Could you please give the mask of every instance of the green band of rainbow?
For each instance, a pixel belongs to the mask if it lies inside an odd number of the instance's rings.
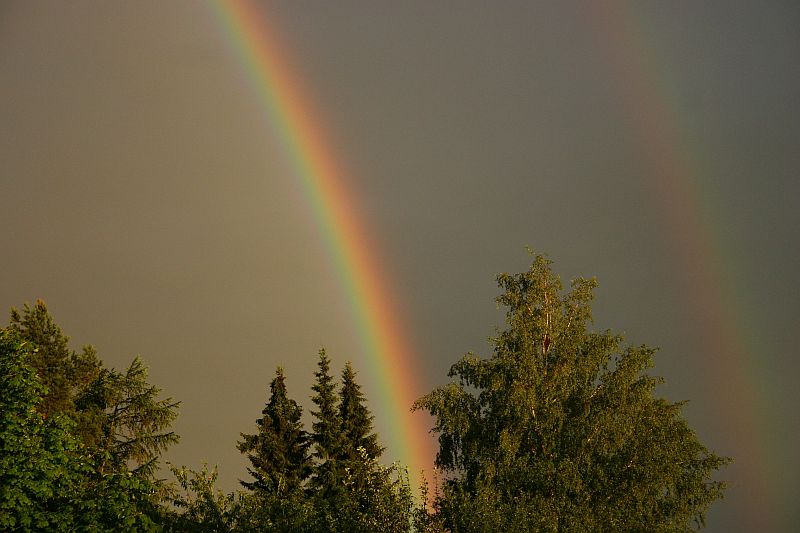
[[[395,458],[409,467],[413,481],[421,468],[429,468],[432,462],[432,449],[424,418],[410,412],[411,404],[422,392],[414,375],[418,362],[390,297],[389,284],[381,277],[383,272],[365,224],[359,218],[354,194],[348,190],[341,166],[329,148],[320,119],[311,110],[310,101],[293,75],[290,63],[264,13],[248,0],[229,1],[213,0],[211,6],[248,74],[256,92],[258,101],[272,129],[277,131],[315,217],[349,302],[360,340],[367,355],[369,378],[376,380],[382,395],[377,410],[381,416],[393,421],[389,426],[388,445]]]

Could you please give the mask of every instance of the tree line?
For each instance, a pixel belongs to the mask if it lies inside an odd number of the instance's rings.
[[[609,331],[591,331],[594,280],[578,278],[566,292],[547,258],[536,254],[527,272],[498,275],[499,302],[506,310],[506,325],[491,339],[492,353],[487,359],[468,353],[450,368],[451,381],[419,399],[412,407],[432,413],[439,444],[435,465],[439,474],[430,493],[426,482],[413,491],[405,467],[380,463],[384,451],[352,365],[347,362],[337,381],[326,351],[320,350],[312,390],[312,428],[302,426],[302,407],[288,395],[283,368],[277,368],[263,408],[251,431],[240,435],[236,446],[249,462],[240,490],[227,494],[216,488],[216,468],[170,467],[171,480],[160,478],[159,459],[179,438],[170,428],[180,404],[149,383],[145,364],[136,357],[124,371],[107,367],[90,345],[75,352],[42,301],[12,310],[9,324],[0,333],[0,531],[307,531],[311,532],[644,531],[682,531],[702,529],[709,506],[722,497],[726,485],[714,476],[730,460],[706,449],[681,415],[682,403],[670,402],[654,394],[660,378],[648,375],[655,349],[625,345],[622,337]]]

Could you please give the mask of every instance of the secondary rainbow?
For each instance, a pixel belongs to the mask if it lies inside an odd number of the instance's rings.
[[[697,142],[688,143],[684,129],[686,121],[670,90],[670,77],[652,41],[654,32],[648,30],[647,20],[638,13],[636,3],[594,2],[589,13],[616,79],[631,120],[630,126],[641,143],[642,159],[648,168],[648,182],[653,188],[653,196],[660,202],[666,235],[676,253],[677,266],[685,270],[687,305],[695,307],[702,318],[706,341],[701,348],[708,357],[703,361],[706,372],[720,375],[736,392],[718,396],[726,402],[717,406],[718,412],[730,418],[727,423],[738,430],[736,438],[746,457],[736,457],[734,466],[741,467],[746,486],[733,488],[747,491],[749,502],[746,529],[783,530],[790,527],[774,508],[777,495],[774,479],[780,478],[773,462],[775,458],[786,454],[758,436],[777,430],[776,425],[759,414],[768,396],[746,335],[750,326],[741,318],[746,314],[736,305],[735,290],[724,283],[734,262],[727,254],[715,228],[720,218],[714,215],[713,194],[703,190],[702,152]]]
[[[409,411],[413,401],[422,393],[413,374],[418,362],[392,300],[389,283],[382,276],[383,271],[375,244],[360,216],[355,194],[348,189],[343,166],[330,149],[323,126],[293,71],[291,62],[265,12],[248,0],[223,1],[211,0],[210,4],[251,81],[259,104],[272,129],[277,132],[315,217],[349,303],[360,340],[367,355],[369,378],[377,380],[382,394],[377,409],[381,416],[393,421],[389,427],[388,446],[395,458],[408,467],[414,479],[421,468],[430,468],[433,453],[424,417]]]

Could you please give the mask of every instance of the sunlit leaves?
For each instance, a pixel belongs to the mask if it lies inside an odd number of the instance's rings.
[[[701,526],[708,506],[721,496],[725,485],[712,480],[712,474],[728,461],[706,450],[681,416],[679,405],[654,396],[654,389],[662,380],[646,374],[656,350],[646,347],[623,346],[623,338],[610,332],[591,332],[591,303],[596,280],[576,279],[566,294],[548,259],[537,255],[528,271],[516,275],[502,274],[496,280],[503,291],[496,301],[506,308],[506,327],[492,339],[494,353],[487,360],[468,355],[453,365],[449,374],[458,381],[435,389],[415,404],[434,415],[440,446],[436,464],[448,474],[436,506],[445,525],[455,531],[600,531],[623,530],[678,531]]]

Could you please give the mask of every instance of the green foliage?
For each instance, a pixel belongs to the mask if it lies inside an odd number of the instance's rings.
[[[342,422],[337,405],[336,385],[330,373],[330,361],[323,348],[319,353],[318,369],[315,373],[316,381],[312,388],[315,394],[311,399],[318,409],[311,414],[316,418],[312,425],[313,431],[311,437],[314,447],[313,455],[316,459],[311,482],[312,486],[327,497],[333,497],[339,492],[343,482],[344,472],[344,466],[339,459],[344,445],[344,435],[342,429]]]
[[[318,409],[312,413],[315,418],[310,436],[302,430],[300,407],[287,397],[284,372],[279,368],[270,386],[270,397],[257,423],[258,433],[251,435],[243,434],[238,446],[250,461],[249,471],[255,481],[241,483],[250,491],[238,496],[231,531],[373,532],[408,532],[411,525],[413,501],[407,475],[396,466],[384,467],[376,461],[382,450],[372,429],[372,418],[351,365],[347,364],[342,374],[342,384],[339,392],[330,371],[330,360],[321,349],[312,400]],[[198,496],[192,501],[199,502],[203,491],[195,489]],[[314,454],[309,458],[308,449],[314,443]],[[200,528],[204,521],[196,522]]]
[[[161,390],[147,383],[147,369],[139,358],[135,358],[124,372],[105,368],[92,346],[86,344],[80,354],[68,348],[69,339],[55,322],[43,301],[38,300],[34,306],[24,305],[22,312],[12,308],[9,330],[31,346],[29,361],[46,391],[36,409],[47,418],[63,415],[71,419],[75,427],[71,430],[100,462],[98,468],[101,473],[131,471],[138,477],[152,480],[157,469],[157,458],[171,445],[177,442],[178,436],[168,429],[177,416],[178,403],[169,398],[158,400]]]
[[[303,429],[301,421],[302,410],[294,400],[288,398],[283,369],[279,367],[270,385],[270,397],[262,412],[262,417],[256,421],[258,431],[254,434],[241,434],[242,439],[238,445],[238,449],[247,456],[251,464],[248,471],[254,479],[253,483],[242,481],[242,485],[251,490],[268,493],[289,494],[299,490],[311,472],[311,460],[309,456],[309,437]]]
[[[34,306],[24,305],[22,312],[12,308],[9,329],[15,332],[21,340],[28,342],[33,347],[29,360],[48,392],[36,408],[46,416],[51,417],[58,413],[65,414],[76,420],[74,401],[98,375],[101,365],[93,348],[87,345],[80,354],[68,348],[69,339],[51,317],[44,302],[38,299]]]
[[[179,404],[148,383],[146,367],[137,357],[124,372],[105,368],[90,345],[76,354],[42,302],[12,313],[11,325],[0,333],[0,531],[65,531],[338,532],[609,531],[684,531],[702,527],[708,506],[721,497],[725,486],[711,478],[728,460],[707,450],[681,416],[681,406],[653,394],[661,380],[647,375],[655,349],[625,345],[618,334],[590,331],[594,280],[576,279],[567,294],[545,258],[537,255],[527,273],[498,275],[499,303],[506,308],[506,327],[492,340],[494,352],[487,360],[468,353],[451,367],[453,382],[434,390],[414,404],[435,416],[440,447],[436,461],[445,479],[435,485],[432,509],[425,507],[429,490],[422,484],[422,507],[415,507],[406,470],[377,463],[383,451],[373,430],[373,419],[350,362],[343,368],[340,387],[331,375],[329,357],[321,349],[313,389],[312,433],[303,430],[301,407],[287,395],[284,371],[278,367],[254,434],[242,434],[237,448],[249,458],[252,481],[242,481],[245,491],[227,495],[216,488],[217,469],[171,468],[178,485],[172,488],[155,479],[158,457],[179,438],[170,429]]]
[[[106,454],[99,470],[104,472],[110,469],[117,472],[130,471],[140,478],[152,480],[158,467],[158,458],[170,446],[178,441],[179,437],[169,428],[176,417],[179,403],[170,398],[158,399],[161,389],[147,383],[147,369],[137,356],[124,372],[104,368],[76,403],[86,420],[92,420],[85,431],[87,444],[98,448]]]
[[[125,372],[104,368],[92,346],[86,346],[80,354],[68,349],[68,339],[49,314],[44,302],[38,300],[33,307],[25,306],[22,312],[12,309],[10,326],[2,331],[2,408],[0,491],[0,529],[70,531],[147,531],[155,529],[165,510],[159,506],[165,487],[154,479],[158,456],[178,438],[167,429],[176,416],[177,401],[158,399],[159,389],[148,384],[146,368],[137,357]]]
[[[51,520],[58,522],[60,517],[47,514],[47,504],[57,497],[57,490],[68,472],[69,457],[65,452],[72,446],[59,424],[47,423],[36,410],[45,389],[27,361],[30,356],[30,345],[25,345],[14,331],[0,330],[0,390],[4,391],[0,397],[0,492],[0,529],[18,528],[28,530],[51,526]]]
[[[315,508],[313,500],[302,491],[296,491],[289,494],[279,495],[274,493],[252,492],[241,495],[236,524],[232,531],[249,533],[272,532],[276,533],[291,532],[306,532],[310,533],[326,531],[319,527],[320,510]]]
[[[379,458],[384,450],[378,443],[378,436],[373,431],[373,418],[365,404],[365,398],[355,378],[356,374],[348,360],[342,372],[342,383],[339,402],[339,417],[341,421],[344,444],[340,454],[341,459],[347,463],[362,462],[365,457],[372,460]],[[359,453],[362,448],[364,453]]]
[[[337,530],[343,532],[390,532],[397,533],[409,531],[413,509],[413,497],[410,487],[408,472],[400,469],[398,464],[387,467],[380,465],[365,448],[360,447],[360,461],[350,461],[345,482],[347,496],[341,508],[332,510],[339,515]]]
[[[212,533],[230,531],[234,530],[239,512],[240,501],[234,494],[225,494],[215,487],[218,475],[216,467],[209,470],[207,465],[203,464],[202,469],[197,471],[182,467],[178,468],[174,466],[170,468],[178,483],[179,491],[170,498],[172,505],[181,512],[170,513],[166,529],[170,531],[188,531],[204,533]]]
[[[653,348],[624,346],[622,338],[609,332],[590,332],[593,280],[576,279],[569,293],[563,295],[560,279],[552,273],[548,259],[538,255],[526,273],[497,276],[502,292],[497,301],[506,308],[507,327],[493,339],[494,353],[488,360],[469,354],[453,365],[449,375],[458,379],[421,398],[414,407],[427,410],[435,417],[440,446],[436,462],[448,476],[435,505],[446,527],[453,531],[682,531],[703,526],[707,507],[722,495],[725,484],[711,480],[713,473],[729,461],[706,450],[680,415],[680,405],[654,396],[654,388],[661,381],[644,373],[652,365]]]
[[[98,456],[86,449],[72,433],[74,422],[60,414],[47,418],[37,409],[47,391],[30,362],[32,356],[31,345],[20,340],[18,331],[10,328],[0,330],[0,416],[0,529],[20,531],[110,531],[114,530],[145,531],[156,528],[150,516],[156,514],[151,502],[155,487],[150,483],[121,474],[102,475],[98,471]]]
[[[335,384],[330,374],[330,361],[323,349],[320,356],[312,400],[318,409],[312,413],[316,418],[311,439],[315,442],[315,459],[314,474],[310,480],[309,495],[313,503],[315,521],[307,526],[313,531],[364,532],[378,531],[405,532],[410,528],[412,498],[407,474],[400,471],[397,466],[384,467],[376,461],[383,451],[378,442],[378,437],[372,430],[372,416],[367,408],[352,365],[348,362],[342,372],[342,383],[337,397]]]

